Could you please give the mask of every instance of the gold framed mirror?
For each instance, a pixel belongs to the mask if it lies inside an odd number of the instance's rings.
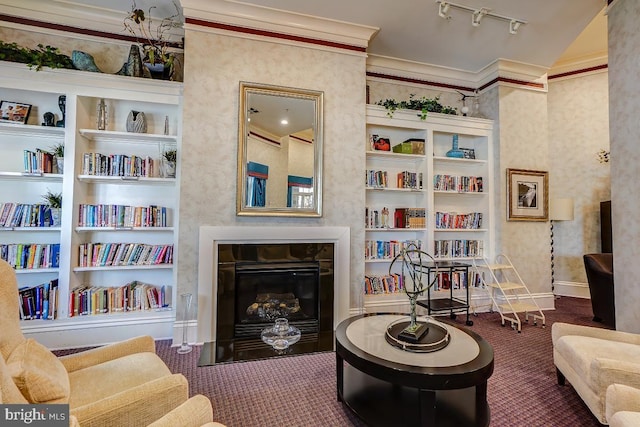
[[[318,91],[244,82],[240,82],[239,95],[239,134],[238,138],[237,215],[250,216],[322,217],[323,96],[323,92]]]

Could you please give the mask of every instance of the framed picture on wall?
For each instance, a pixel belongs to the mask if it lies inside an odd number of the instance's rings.
[[[548,221],[548,172],[522,169],[507,169],[507,195],[508,221]]]
[[[21,103],[9,101],[2,100],[0,103],[0,122],[5,122],[26,124],[31,108],[30,104]]]

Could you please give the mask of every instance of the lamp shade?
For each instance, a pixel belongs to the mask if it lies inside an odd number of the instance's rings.
[[[570,221],[574,219],[574,210],[573,199],[569,198],[561,198],[557,199],[552,199],[550,205],[550,220],[559,221]]]

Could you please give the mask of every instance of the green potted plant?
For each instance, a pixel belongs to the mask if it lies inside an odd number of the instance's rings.
[[[64,169],[64,144],[62,143],[58,143],[52,147],[50,153],[55,157],[57,169],[59,174],[62,174]]]
[[[149,70],[152,78],[158,78],[169,79],[173,74],[176,57],[169,49],[170,47],[180,43],[170,41],[172,29],[181,27],[182,15],[176,3],[172,2],[176,12],[173,14],[160,20],[159,24],[154,24],[151,13],[157,6],[151,6],[145,15],[145,11],[137,7],[135,0],[133,0],[131,9],[125,17],[123,22],[125,28],[130,34],[136,38],[141,49],[141,54],[145,65]]]
[[[164,176],[173,178],[176,174],[177,149],[170,149],[163,152],[163,156],[164,164]]]
[[[47,192],[41,198],[49,205],[51,213],[51,218],[49,222],[50,226],[56,227],[61,225],[62,193],[55,193],[48,189],[47,188]]]
[[[399,102],[394,99],[387,99],[378,101],[376,105],[384,106],[387,110],[387,114],[389,117],[393,117],[393,113],[398,109],[407,109],[421,111],[418,115],[421,120],[425,120],[428,112],[434,112],[444,114],[456,115],[458,110],[454,107],[444,106],[439,102],[439,97],[429,98],[425,97],[415,98],[415,94],[410,94],[409,100]]]
[[[20,46],[16,43],[6,43],[0,39],[0,60],[27,64],[29,68],[38,71],[43,67],[56,68],[62,68],[73,69],[73,65],[70,57],[60,53],[58,48],[47,45],[38,44],[38,49],[33,49],[25,48]]]

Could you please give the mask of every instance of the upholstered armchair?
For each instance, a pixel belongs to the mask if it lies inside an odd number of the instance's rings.
[[[608,425],[608,418],[606,408],[610,403],[608,399],[607,388],[612,384],[620,384],[640,389],[640,335],[607,329],[556,322],[552,326],[553,359],[556,367],[558,384],[564,385],[566,379],[600,422]]]
[[[589,288],[592,307],[594,315],[594,321],[600,322],[609,327],[615,329],[615,306],[614,289],[613,266],[613,255],[610,253],[595,253],[593,254],[586,254],[583,256]]]
[[[188,382],[182,374],[172,374],[162,360],[155,353],[155,343],[151,337],[140,337],[58,358],[53,353],[33,339],[26,339],[22,334],[19,321],[18,291],[15,273],[9,264],[0,259],[0,355],[0,395],[3,403],[69,403],[70,413],[82,427],[97,426],[147,426],[188,400]]]
[[[640,426],[640,389],[620,384],[612,384],[607,388],[606,397],[606,416],[611,427],[635,427]]]

